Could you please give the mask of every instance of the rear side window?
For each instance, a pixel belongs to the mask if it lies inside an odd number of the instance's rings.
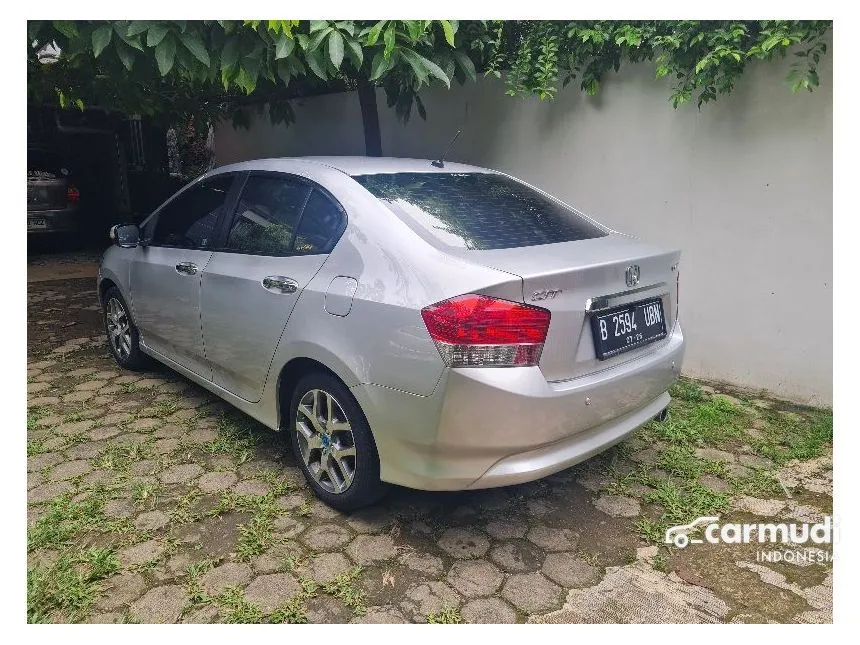
[[[225,246],[227,250],[254,255],[277,256],[292,254],[291,247],[298,223],[311,188],[305,184],[284,178],[252,175],[247,181],[241,195]]]
[[[233,176],[220,176],[203,181],[196,186],[189,188],[162,208],[157,215],[153,237],[150,243],[154,246],[205,249],[211,248],[215,235],[215,226],[233,181]]]
[[[329,253],[337,241],[343,229],[344,219],[340,209],[331,199],[315,188],[309,198],[301,219],[298,229],[295,242],[295,253],[300,254]]]
[[[511,248],[581,240],[604,236],[606,232],[573,210],[506,176],[488,173],[395,173],[391,174],[361,175],[352,177],[409,224],[430,234],[437,242],[450,247],[480,250]]]

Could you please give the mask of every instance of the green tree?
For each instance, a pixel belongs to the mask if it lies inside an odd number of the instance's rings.
[[[357,90],[363,117],[368,154],[380,154],[375,85],[384,88],[389,106],[407,120],[415,107],[422,118],[427,116],[419,92],[430,83],[445,84],[475,79],[477,74],[504,76],[508,95],[552,99],[560,88],[576,78],[584,92],[595,95],[609,70],[617,71],[623,63],[652,61],[656,78],[675,78],[670,100],[675,107],[693,101],[699,106],[731,91],[749,61],[781,58],[791,51],[794,59],[788,78],[794,91],[817,88],[819,59],[825,54],[830,21],[416,21],[249,20],[238,21],[28,21],[28,100],[32,103],[54,103],[65,109],[96,105],[132,114],[146,114],[171,123],[194,116],[198,127],[228,117],[238,124],[247,124],[248,107],[267,108],[272,122],[293,122],[294,116],[288,99],[326,91]]]

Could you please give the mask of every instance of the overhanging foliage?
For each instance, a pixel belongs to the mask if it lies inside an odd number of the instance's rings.
[[[691,101],[701,105],[731,91],[749,61],[778,59],[791,52],[795,55],[788,79],[794,91],[815,88],[819,83],[817,67],[826,50],[825,37],[832,24],[826,21],[346,21],[249,20],[245,21],[32,21],[28,23],[28,99],[35,103],[56,103],[62,107],[97,105],[125,112],[163,117],[167,121],[194,114],[198,124],[231,115],[239,119],[248,104],[268,105],[273,122],[293,120],[288,98],[321,92],[381,85],[400,116],[407,119],[414,105],[425,116],[418,90],[429,84],[473,81],[478,73],[500,76],[504,71],[508,94],[552,99],[560,88],[576,78],[584,92],[594,95],[608,72],[627,62],[653,61],[656,78],[674,78],[670,100],[675,107]]]

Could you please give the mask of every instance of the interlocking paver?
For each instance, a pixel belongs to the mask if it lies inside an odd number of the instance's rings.
[[[227,562],[212,569],[205,573],[200,579],[201,588],[209,595],[215,595],[228,587],[244,585],[250,581],[253,572],[249,565],[241,563]]]
[[[69,549],[91,544],[116,553],[121,570],[103,581],[85,622],[225,622],[230,611],[217,601],[191,610],[187,573],[206,561],[215,567],[201,574],[209,594],[235,585],[263,611],[273,611],[300,590],[299,578],[326,585],[347,572],[358,571],[351,583],[370,606],[360,617],[340,599],[321,589],[302,603],[309,622],[421,622],[445,608],[458,609],[464,622],[477,623],[614,618],[623,610],[640,622],[661,622],[681,600],[695,606],[698,587],[654,570],[657,550],[629,565],[626,556],[641,545],[634,516],[658,517],[660,510],[645,501],[659,481],[683,479],[660,468],[670,439],[646,440],[644,434],[626,441],[623,449],[536,482],[492,490],[458,493],[417,493],[396,489],[381,503],[354,513],[340,513],[315,499],[283,440],[165,367],[138,374],[118,369],[105,349],[100,312],[89,304],[95,296],[88,281],[85,298],[64,301],[62,288],[30,290],[28,306],[41,323],[53,316],[90,316],[91,330],[80,320],[69,332],[31,323],[39,344],[28,348],[28,531],[38,522],[56,522],[50,500],[67,495],[89,514],[88,501],[104,500],[103,515],[112,523],[109,533],[87,532],[73,536]],[[736,424],[747,436],[725,445],[702,441],[696,459],[723,462],[724,474],[700,474],[698,484],[729,497],[736,512],[780,515],[795,521],[816,521],[831,507],[817,508],[833,488],[829,445],[820,462],[808,460],[777,467],[753,447],[772,440],[780,424],[802,425],[808,412],[783,410],[781,404],[753,408],[738,400],[747,417]],[[727,607],[720,596],[746,608],[734,621],[827,622],[832,591],[826,583],[814,584],[760,567],[741,591],[732,588],[724,566],[695,567],[708,553],[689,551],[691,575],[705,577],[711,606]],[[774,474],[792,491],[814,493],[800,501],[779,494],[745,497],[737,491],[737,477],[751,477],[757,469]],[[29,551],[28,566],[52,566],[66,546]],[[223,426],[241,418],[243,447],[233,448]],[[281,481],[289,482],[289,492],[278,495],[274,513],[264,497]],[[637,471],[648,479],[626,480],[619,495],[618,478]],[[239,546],[266,549],[249,557]],[[714,619],[698,610],[681,615]],[[646,594],[634,582],[647,579]],[[771,607],[760,599],[779,598]]]
[[[542,611],[548,611],[561,605],[563,600],[563,589],[539,573],[513,574],[505,582],[500,595],[521,610],[530,613],[534,613]]]
[[[480,598],[471,600],[464,605],[461,611],[461,614],[465,622],[477,624],[508,624],[517,622],[516,612],[510,605],[499,598]]]
[[[307,546],[316,551],[332,551],[346,545],[351,540],[351,533],[346,529],[336,524],[325,524],[310,528],[302,534],[301,539]]]
[[[447,580],[451,586],[466,598],[489,596],[497,591],[503,580],[503,574],[496,566],[484,560],[467,560],[455,562],[447,576]]]
[[[489,548],[489,541],[484,535],[473,529],[463,528],[455,528],[447,529],[438,540],[438,546],[451,555],[457,558],[473,558],[483,556]]]

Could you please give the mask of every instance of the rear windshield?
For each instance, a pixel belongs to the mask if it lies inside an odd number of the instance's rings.
[[[359,175],[352,177],[409,224],[428,233],[439,242],[450,247],[480,250],[511,248],[581,240],[604,236],[606,232],[573,210],[506,176],[488,173],[395,173],[386,174]]]

